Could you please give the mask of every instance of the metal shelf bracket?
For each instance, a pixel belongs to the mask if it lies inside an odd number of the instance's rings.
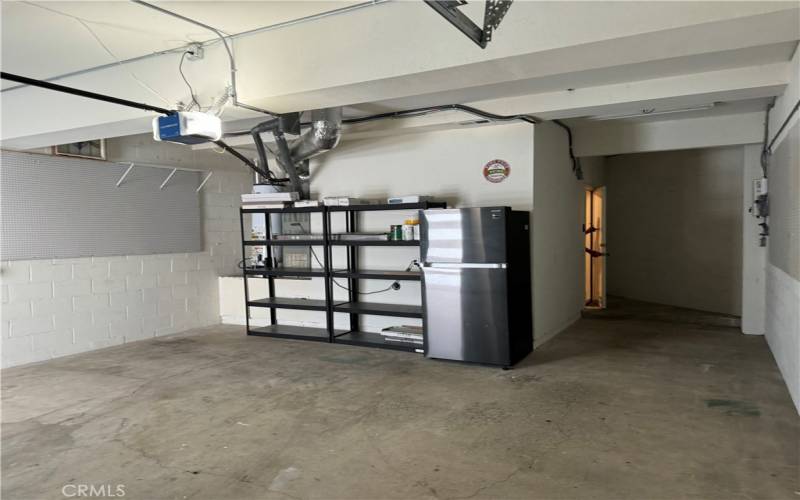
[[[196,172],[200,173],[205,171],[196,169],[177,167],[172,167],[160,165],[129,162],[115,162],[121,165],[127,164],[128,166],[116,183],[116,187],[120,187],[136,165],[151,168],[168,169],[171,171],[158,188],[162,191],[175,174],[177,171]],[[200,183],[196,188],[195,192],[199,193],[209,180],[213,174],[213,171],[209,170],[205,175]]]
[[[135,166],[135,163],[131,162],[127,169],[124,172],[117,182],[115,187],[120,187],[120,186]]]
[[[177,168],[173,168],[166,178],[162,183],[159,188],[160,190],[164,190],[163,189],[171,179],[177,171]]]
[[[213,175],[213,171],[209,171],[209,172],[204,178],[196,189],[196,192],[200,192],[200,191],[205,185],[211,177]]]

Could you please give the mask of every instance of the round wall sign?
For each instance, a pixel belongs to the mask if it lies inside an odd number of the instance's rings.
[[[510,166],[505,160],[495,159],[488,162],[483,168],[483,175],[487,181],[494,183],[499,183],[506,179],[510,174]]]

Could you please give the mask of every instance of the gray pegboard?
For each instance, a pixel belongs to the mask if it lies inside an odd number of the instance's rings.
[[[201,215],[199,196],[195,191],[201,179],[198,172],[177,171],[162,191],[158,189],[171,170],[137,165],[118,188],[116,184],[127,166],[110,162],[8,151],[1,151],[0,156],[0,222],[0,259],[7,260],[193,252],[202,250]]]
[[[797,193],[800,183],[800,122],[796,122],[774,152],[769,165],[769,216],[770,233],[768,246],[769,254],[769,262],[800,281],[800,197]]]

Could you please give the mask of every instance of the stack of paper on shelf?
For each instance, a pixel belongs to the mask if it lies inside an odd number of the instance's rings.
[[[423,335],[421,326],[405,325],[400,326],[394,326],[385,328],[380,332],[384,337],[386,341],[404,342],[423,345]]]
[[[346,197],[326,197],[322,199],[325,206],[346,206],[363,205],[374,204],[375,202],[371,200],[365,200],[356,198]]]
[[[319,200],[299,200],[294,202],[294,206],[299,208],[306,207],[319,207],[321,204]]]
[[[388,240],[388,235],[385,233],[342,233],[340,234],[335,234],[331,235],[331,240],[354,241],[383,241]]]
[[[299,194],[296,192],[278,192],[274,193],[267,193],[245,194],[241,194],[242,208],[261,209],[284,208],[291,205],[292,202],[299,199]]]

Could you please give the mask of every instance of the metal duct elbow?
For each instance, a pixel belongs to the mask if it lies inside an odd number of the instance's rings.
[[[311,111],[311,128],[304,133],[290,145],[291,158],[294,162],[298,163],[328,151],[336,147],[341,137],[342,113],[342,108],[338,107]]]

